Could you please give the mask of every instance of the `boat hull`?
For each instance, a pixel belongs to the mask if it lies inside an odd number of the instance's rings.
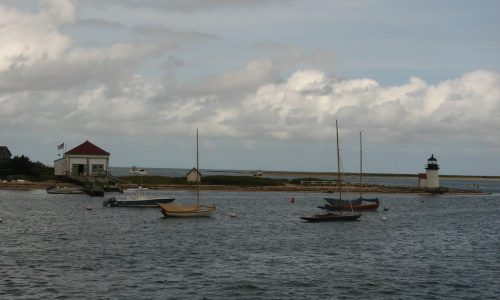
[[[337,198],[323,198],[329,203],[324,206],[319,206],[319,208],[335,211],[341,211],[339,210],[348,211],[373,211],[377,210],[379,206],[379,202],[378,198],[364,198],[360,197],[355,199],[349,200],[340,200]]]
[[[154,198],[134,200],[118,200],[113,197],[112,197],[102,203],[104,206],[117,207],[141,207],[145,208],[150,207],[158,207],[158,204],[165,204],[173,202],[176,198]]]
[[[337,198],[324,198],[325,201],[332,205],[348,205],[353,204],[351,205],[357,204],[355,205],[361,204],[364,202],[375,203],[379,203],[379,202],[378,198],[364,198],[360,197],[362,198],[340,200]]]
[[[300,217],[300,218],[309,222],[323,222],[342,221],[356,221],[362,215],[358,214],[341,214],[331,213],[327,213],[325,214],[316,214],[310,217]]]
[[[164,205],[159,203],[159,206],[164,216],[168,218],[187,218],[210,217],[212,213],[216,210],[215,206],[193,205],[172,204],[168,204]]]
[[[184,213],[179,213],[163,211],[162,212],[165,217],[172,218],[197,218],[197,217],[201,218],[206,217],[210,217],[213,211],[200,211]]]
[[[49,188],[48,190],[47,188],[47,193],[52,194],[82,194],[84,193],[83,189],[79,188]]]
[[[350,211],[352,207],[353,212],[354,211],[375,211],[379,208],[379,203],[368,203],[366,204],[362,204],[344,205],[335,205],[327,204],[323,206],[318,206],[318,208],[320,208],[332,211]]]

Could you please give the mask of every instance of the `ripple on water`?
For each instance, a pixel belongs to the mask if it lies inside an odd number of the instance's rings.
[[[315,224],[303,223],[298,216],[312,214],[322,202],[323,194],[305,193],[299,197],[291,193],[203,192],[203,199],[208,199],[220,209],[212,219],[184,220],[164,219],[158,209],[117,209],[101,207],[101,200],[77,194],[70,199],[50,196],[45,193],[0,191],[0,209],[3,221],[0,232],[0,298],[15,299],[45,298],[50,299],[264,299],[431,299],[442,298],[465,299],[493,299],[498,294],[500,219],[482,217],[500,209],[499,201],[484,195],[480,198],[449,196],[424,197],[413,195],[380,195],[382,205],[390,207],[386,223],[380,219],[382,212],[364,213],[360,222]],[[186,192],[175,192],[176,201],[190,201],[193,195]],[[238,213],[238,219],[229,219],[223,211],[229,207]],[[81,208],[90,203],[94,208],[91,212]],[[291,206],[289,200],[294,195],[298,200]]]

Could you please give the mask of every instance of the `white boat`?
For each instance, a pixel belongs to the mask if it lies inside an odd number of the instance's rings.
[[[174,201],[176,199],[172,197],[158,196],[145,192],[149,189],[140,187],[141,188],[124,190],[124,197],[122,198],[111,197],[103,202],[103,206],[116,207],[158,207],[159,204],[166,204]]]
[[[144,176],[148,175],[148,173],[145,169],[139,168],[138,168],[135,166],[134,166],[127,172],[132,175],[137,175]]]
[[[62,187],[58,186],[54,186],[56,187],[50,187],[46,189],[47,193],[52,194],[80,194],[84,193],[83,189],[80,187],[68,187],[64,186]]]
[[[198,217],[210,217],[211,215],[216,209],[215,205],[210,205],[208,206],[200,204],[199,187],[199,180],[197,180],[196,185],[196,191],[197,199],[196,204],[157,204],[161,209],[161,211],[165,217],[191,217],[189,218]],[[196,170],[199,170],[199,163],[198,140],[198,128],[196,134]]]

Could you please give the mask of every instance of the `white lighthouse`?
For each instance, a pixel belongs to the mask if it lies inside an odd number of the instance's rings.
[[[424,173],[419,174],[419,187],[424,188],[439,188],[439,177],[438,173],[439,167],[437,160],[432,154],[430,158],[428,159],[426,167],[426,171],[425,175]]]

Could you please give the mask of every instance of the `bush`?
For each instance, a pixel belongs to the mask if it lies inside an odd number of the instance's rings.
[[[5,178],[17,178],[37,181],[54,179],[53,168],[45,166],[42,162],[33,162],[26,156],[23,155],[19,156],[15,156],[8,160],[0,161],[0,177]]]
[[[118,177],[121,179],[128,182],[139,185],[152,185],[173,184],[187,184],[187,180],[186,177],[178,177],[156,176],[141,176],[130,176],[127,176],[123,177]]]
[[[214,185],[224,185],[247,186],[245,187],[252,186],[279,186],[283,185],[288,181],[285,179],[277,179],[257,177],[247,176],[227,176],[219,175],[217,176],[208,176],[202,177],[201,184]]]

